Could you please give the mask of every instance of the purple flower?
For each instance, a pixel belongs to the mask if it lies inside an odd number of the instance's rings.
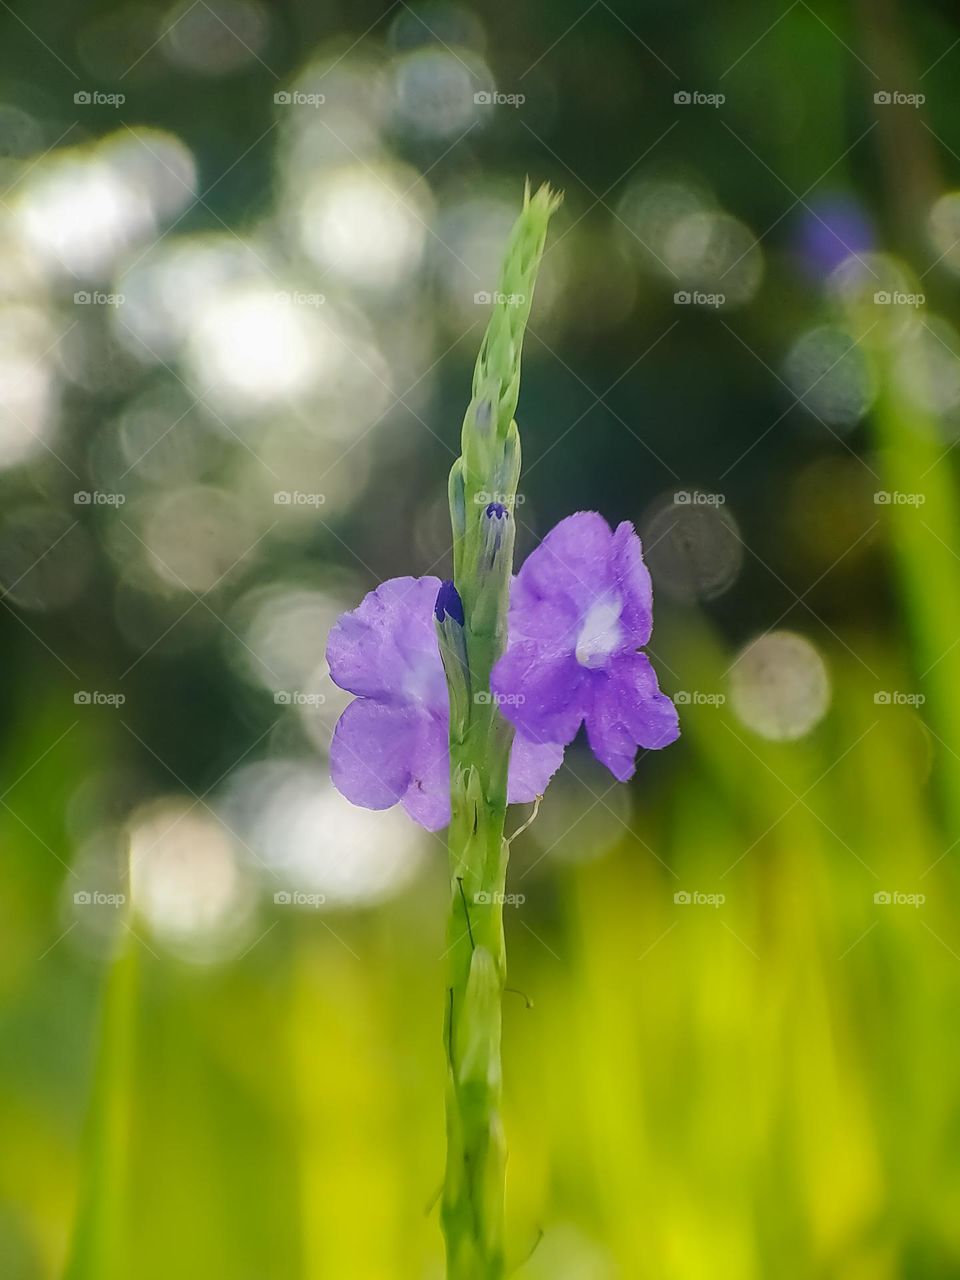
[[[656,675],[647,657],[636,650],[648,642],[652,628],[652,588],[638,536],[629,522],[620,523],[614,533],[600,514],[582,511],[561,521],[527,559],[515,579],[511,593],[508,648],[493,670],[491,685],[505,715],[521,733],[535,740],[569,744],[584,721],[591,750],[621,782],[633,776],[637,748],[658,749],[679,737],[677,713],[671,700],[659,691]]]
[[[358,696],[339,717],[331,745],[331,776],[339,791],[354,804],[371,809],[387,809],[399,801],[411,817],[429,830],[442,829],[450,820],[449,700],[434,620],[446,617],[458,625],[463,624],[462,604],[454,588],[434,577],[405,577],[389,580],[367,595],[356,609],[343,615],[330,633],[326,654],[332,679],[342,688]],[[508,791],[510,803],[526,803],[541,795],[563,758],[563,747],[517,733],[511,755]]]

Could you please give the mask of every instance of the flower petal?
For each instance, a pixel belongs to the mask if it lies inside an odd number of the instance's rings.
[[[441,580],[428,576],[419,578],[405,577],[388,580],[366,595],[357,608],[342,615],[329,634],[326,656],[334,682],[348,691],[389,704],[418,706],[430,712],[441,712],[448,700],[434,623],[434,607]]]
[[[491,677],[491,687],[498,700],[502,714],[529,738],[541,743],[547,742],[565,745],[575,737],[587,707],[586,693],[588,673],[569,652],[550,656],[538,642],[521,640],[511,645],[495,665]]]
[[[591,705],[586,715],[586,727],[589,744],[595,755],[621,781],[627,781],[634,773],[637,748],[659,749],[674,741],[680,735],[677,713],[671,700],[659,691],[656,676],[645,654],[624,654],[613,660],[606,671],[594,673]]]
[[[630,521],[623,521],[618,526],[613,537],[613,571],[622,603],[621,624],[632,646],[636,648],[648,644],[652,630],[653,616],[653,594],[650,574],[643,560],[641,541]]]
[[[415,750],[422,714],[414,709],[387,706],[361,697],[351,703],[341,715],[335,729],[330,750],[331,777],[338,790],[351,802],[362,807],[378,810],[389,808],[401,799],[411,782],[410,762]]]
[[[508,780],[508,803],[529,803],[544,793],[551,779],[563,761],[564,746],[553,743],[543,743],[531,740],[519,731],[515,736],[511,751]]]
[[[424,718],[418,727],[410,758],[410,779],[402,800],[403,807],[410,817],[428,830],[435,831],[445,827],[450,822],[450,759],[447,717],[442,720]]]
[[[613,535],[606,520],[596,512],[578,512],[559,522],[527,558],[517,576],[524,602],[537,599],[560,603],[557,597],[564,597],[575,605],[579,613],[585,613],[598,597],[606,593],[613,583],[611,557]]]

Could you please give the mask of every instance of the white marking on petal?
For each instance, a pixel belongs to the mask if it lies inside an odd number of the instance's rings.
[[[581,622],[576,647],[576,659],[583,666],[590,668],[601,666],[621,642],[622,632],[620,621],[622,602],[619,596],[605,596],[593,603]]]

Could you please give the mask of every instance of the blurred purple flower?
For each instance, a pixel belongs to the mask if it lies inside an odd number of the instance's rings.
[[[800,224],[798,240],[798,248],[807,272],[819,278],[827,276],[849,256],[870,251],[874,243],[874,235],[870,224],[859,203],[851,196],[835,194],[805,206]]]
[[[652,588],[638,536],[629,522],[620,523],[614,533],[602,515],[583,511],[561,521],[528,558],[515,578],[511,594],[508,649],[493,669],[491,684],[504,715],[525,735],[537,741],[569,744],[584,721],[591,750],[621,782],[633,776],[637,748],[656,749],[666,746],[680,735],[674,703],[659,691],[657,679],[647,657],[636,650],[648,642],[652,628]]]
[[[356,610],[344,613],[330,633],[326,656],[334,683],[357,696],[340,717],[331,744],[331,775],[336,788],[354,804],[371,809],[387,809],[399,801],[410,816],[428,830],[439,830],[450,821],[449,701],[434,619],[450,618],[456,626],[463,623],[462,605],[452,585],[430,576],[395,578],[367,594]],[[511,803],[526,803],[541,795],[563,758],[563,747],[540,739],[533,742],[518,732],[512,749],[507,797]]]

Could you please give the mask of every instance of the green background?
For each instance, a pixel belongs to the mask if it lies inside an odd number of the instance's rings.
[[[653,661],[680,709],[683,738],[620,788],[576,746],[532,827],[513,846],[505,1052],[510,1257],[525,1280],[939,1280],[960,1275],[960,966],[956,856],[960,835],[960,619],[955,452],[960,410],[957,16],[947,4],[452,4],[50,3],[0,5],[0,753],[0,1274],[7,1280],[423,1280],[443,1274],[436,1200],[442,1174],[444,847],[399,815],[357,815],[330,793],[324,760],[341,699],[322,664],[329,623],[384,577],[446,571],[445,489],[490,291],[526,176],[562,188],[526,347],[522,400],[521,556],[562,516],[582,508],[638,523],[657,583]],[[813,647],[773,651],[737,699],[735,658],[754,637],[786,629]],[[318,906],[274,901],[294,892],[325,896]]]

